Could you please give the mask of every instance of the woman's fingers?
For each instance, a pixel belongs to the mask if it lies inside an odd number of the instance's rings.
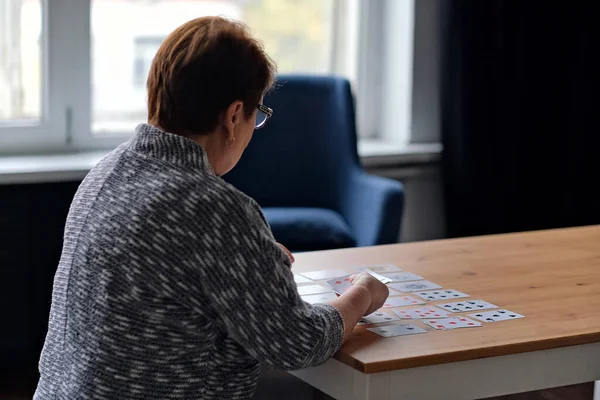
[[[290,259],[291,263],[294,263],[295,261],[295,259],[292,254],[285,246],[280,243],[277,243],[288,256]]]

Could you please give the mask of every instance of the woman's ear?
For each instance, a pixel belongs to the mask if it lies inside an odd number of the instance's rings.
[[[243,107],[243,102],[239,101],[235,101],[230,104],[225,113],[223,124],[225,128],[226,139],[231,140],[230,138],[235,139],[233,138],[235,131],[235,126],[242,121]]]
[[[227,113],[228,119],[232,124],[236,124],[240,122],[242,117],[243,109],[243,102],[239,101],[234,101],[228,108]]]

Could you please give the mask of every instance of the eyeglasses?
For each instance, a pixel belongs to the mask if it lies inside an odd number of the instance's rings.
[[[255,129],[259,129],[263,127],[266,123],[270,117],[272,117],[273,113],[272,109],[262,104],[257,104],[258,111],[256,115],[255,125]]]

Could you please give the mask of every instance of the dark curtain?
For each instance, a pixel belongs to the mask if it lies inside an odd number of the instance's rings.
[[[453,237],[596,224],[600,223],[600,144],[599,97],[600,24],[595,3],[582,1],[568,2],[489,0],[446,0],[441,3],[442,60],[442,116],[443,166],[448,236]]]

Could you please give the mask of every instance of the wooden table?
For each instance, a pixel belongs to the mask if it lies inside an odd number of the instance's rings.
[[[421,275],[445,288],[458,290],[525,316],[521,319],[492,323],[484,323],[483,327],[440,331],[431,330],[427,333],[383,339],[360,325],[335,357],[321,366],[293,372],[299,378],[337,399],[475,399],[600,380],[600,226],[588,227],[361,248],[297,254],[293,269],[295,273],[326,269],[350,269],[356,265],[392,263],[405,270]]]

